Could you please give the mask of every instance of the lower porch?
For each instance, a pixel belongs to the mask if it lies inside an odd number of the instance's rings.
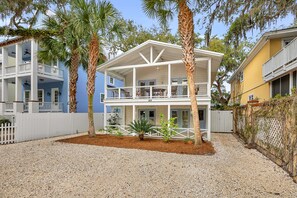
[[[132,132],[131,132],[128,125],[134,120],[145,119],[149,121],[153,126],[153,130],[145,135],[158,138],[163,136],[160,131],[161,127],[161,120],[160,115],[164,114],[164,119],[167,120],[170,118],[175,118],[175,124],[177,124],[178,128],[174,129],[175,134],[174,138],[184,139],[185,138],[194,138],[193,119],[190,105],[171,105],[156,105],[150,106],[142,105],[120,106],[112,106],[111,109],[112,109],[111,114],[105,114],[104,123],[104,128],[107,129],[111,127],[116,130],[120,131],[125,135],[136,135]],[[205,135],[207,140],[210,140],[211,136],[210,131],[211,126],[210,125],[211,121],[210,110],[210,104],[204,104],[198,106],[199,121],[200,125],[200,129],[203,135]],[[117,116],[117,120],[111,120],[110,117],[116,114]]]

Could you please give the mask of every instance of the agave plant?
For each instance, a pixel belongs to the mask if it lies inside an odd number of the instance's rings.
[[[139,137],[140,140],[144,140],[144,134],[151,131],[152,129],[152,125],[149,123],[150,122],[144,119],[139,119],[141,120],[135,120],[129,124],[129,126],[132,131],[137,133]]]

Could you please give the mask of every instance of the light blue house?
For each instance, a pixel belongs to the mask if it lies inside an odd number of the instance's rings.
[[[25,39],[19,37],[0,43],[0,90],[0,115],[11,114],[22,112],[36,113],[41,112],[69,112],[69,73],[63,62],[57,61],[49,63],[44,63],[38,60],[37,54],[38,50],[38,43],[33,39],[23,40]],[[87,73],[81,67],[78,72],[79,77],[77,85],[77,112],[87,112],[87,93],[86,89],[87,79]],[[104,75],[97,71],[96,78],[96,87],[94,99],[94,112],[103,112],[104,108],[103,99],[104,101]],[[122,82],[113,78],[108,77],[109,86],[118,86],[122,85]]]

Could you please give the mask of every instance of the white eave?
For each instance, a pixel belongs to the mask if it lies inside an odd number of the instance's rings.
[[[166,43],[152,40],[149,40],[143,43],[112,59],[100,65],[97,70],[102,72],[103,71],[107,68],[114,66],[123,65],[131,65],[135,64],[135,63],[127,61],[125,63],[126,58],[130,56],[136,56],[140,55],[137,52],[144,50],[149,46],[158,47],[164,49],[169,50],[177,52],[178,56],[179,57],[171,57],[173,58],[168,57],[168,59],[177,60],[181,60],[182,56],[182,50],[181,46],[173,44]],[[194,53],[195,52],[196,56],[203,57],[208,57],[214,59],[215,59],[218,64],[216,66],[218,67],[223,57],[223,54],[221,53],[198,49],[195,49]]]

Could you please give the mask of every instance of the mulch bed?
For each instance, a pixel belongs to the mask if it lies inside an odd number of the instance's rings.
[[[90,138],[86,135],[70,138],[66,139],[58,140],[58,142],[70,143],[79,144],[86,144],[91,145],[111,147],[122,148],[136,149],[156,151],[172,153],[186,154],[201,155],[210,155],[215,153],[214,148],[210,142],[206,142],[197,148],[192,144],[185,143],[183,140],[172,140],[168,143],[163,142],[161,139],[151,139],[146,137],[144,141],[140,141],[137,137],[126,136],[120,137],[109,135],[104,135],[100,134],[93,138]]]

